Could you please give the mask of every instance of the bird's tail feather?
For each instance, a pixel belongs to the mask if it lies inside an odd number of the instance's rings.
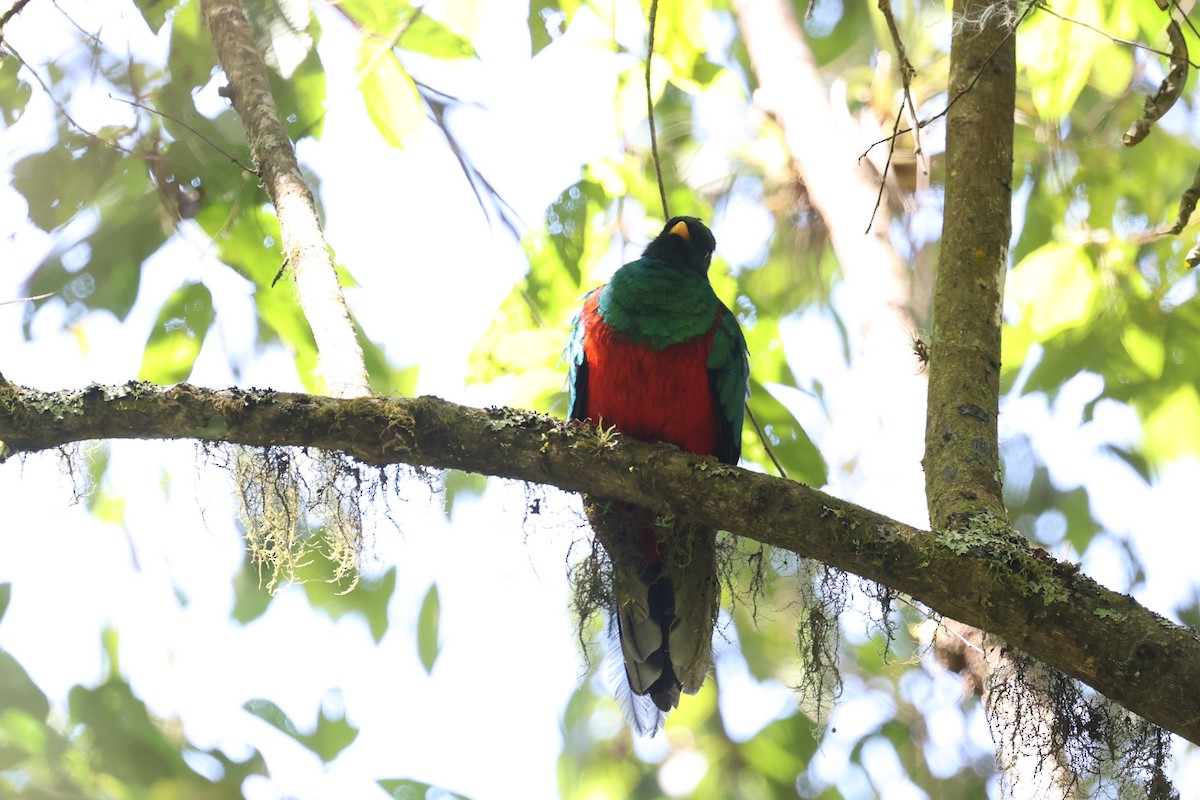
[[[663,714],[678,705],[680,694],[698,692],[710,666],[712,633],[719,606],[719,589],[715,568],[715,531],[680,522],[661,529],[649,509],[585,498],[585,506],[594,531],[612,561],[614,607],[608,628],[613,652],[624,668],[615,672],[614,689],[632,727],[641,735],[653,735],[662,722]]]
[[[608,621],[607,631],[609,638],[609,656],[607,660],[608,679],[620,707],[633,731],[640,736],[653,737],[662,726],[664,719],[664,714],[649,695],[638,694],[634,692],[628,676],[621,638],[621,630],[615,612]]]

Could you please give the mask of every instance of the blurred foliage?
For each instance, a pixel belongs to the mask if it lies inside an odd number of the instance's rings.
[[[243,706],[244,710],[268,723],[296,741],[318,756],[323,763],[329,763],[357,738],[358,730],[346,720],[344,711],[341,707],[341,697],[339,692],[331,692],[322,704],[314,730],[308,733],[302,732],[288,716],[272,701],[264,699],[252,699]]]
[[[1123,148],[1121,138],[1164,72],[1162,55],[1120,40],[1166,50],[1165,18],[1152,2],[1066,0],[1032,13],[1019,31],[1013,265],[1008,284],[1002,381],[1009,399],[1038,394],[1052,408],[1078,377],[1096,382],[1076,425],[1103,435],[1094,418],[1100,408],[1128,408],[1141,424],[1135,441],[1100,441],[1097,451],[1128,466],[1129,480],[1149,483],[1174,459],[1200,455],[1200,314],[1195,303],[1196,278],[1182,260],[1200,228],[1193,222],[1180,238],[1162,237],[1200,159],[1191,94],[1138,147]],[[84,132],[62,117],[38,150],[19,155],[10,182],[51,244],[23,284],[27,295],[54,293],[26,310],[27,337],[41,314],[66,328],[92,313],[126,320],[148,281],[148,263],[186,235],[202,241],[217,263],[169,288],[141,353],[139,377],[164,383],[187,379],[219,320],[245,313],[223,304],[215,272],[244,281],[255,308],[251,328],[255,352],[284,349],[310,391],[318,353],[280,255],[278,221],[252,171],[239,120],[217,92],[215,55],[196,0],[136,0],[146,24],[166,45],[165,61],[143,61],[79,34],[86,59],[38,68],[62,108],[104,93],[135,102],[122,121]],[[892,610],[896,635],[846,633],[841,646],[849,706],[867,701],[876,712],[866,724],[826,725],[808,704],[788,703],[748,733],[732,733],[724,671],[744,663],[748,683],[764,693],[797,684],[796,623],[805,601],[794,560],[767,552],[773,574],[755,606],[735,605],[724,632],[738,650],[671,718],[663,750],[632,741],[602,680],[585,681],[564,712],[559,781],[563,797],[863,797],[884,795],[889,774],[879,764],[897,763],[917,794],[958,798],[986,797],[991,755],[971,747],[965,732],[980,712],[923,653],[923,618],[911,609]],[[854,345],[834,299],[842,280],[827,233],[792,165],[778,128],[753,102],[756,81],[729,0],[660,2],[652,86],[669,210],[765,231],[758,249],[718,247],[711,274],[716,291],[743,323],[752,353],[752,410],[789,475],[819,488],[847,464],[829,464],[796,398],[809,397],[826,414],[820,378],[798,378],[798,364],[816,344],[785,340],[785,324],[815,312],[836,336],[820,343],[854,367]],[[649,0],[530,0],[527,19],[531,55],[572,44],[568,33],[583,17],[613,25],[612,50],[623,57],[612,98],[618,147],[582,167],[520,239],[529,267],[497,310],[466,365],[468,383],[486,387],[492,400],[564,415],[562,347],[578,301],[658,232],[661,206],[649,149],[643,78],[644,29],[627,21],[649,10]],[[176,725],[153,717],[114,667],[97,687],[74,687],[68,709],[56,709],[12,655],[0,652],[0,793],[36,797],[239,797],[244,778],[267,771],[256,750],[243,762],[193,747]],[[331,6],[358,34],[355,82],[375,135],[396,148],[439,129],[475,188],[484,186],[442,118],[454,98],[436,96],[409,70],[416,64],[455,68],[482,60],[472,37],[481,19],[477,2],[421,4],[344,0]],[[814,2],[807,40],[846,119],[881,140],[890,131],[901,96],[890,35],[873,2]],[[1068,484],[1048,467],[1035,442],[1020,432],[1005,442],[1006,496],[1014,525],[1061,556],[1080,559],[1094,543],[1114,539],[1096,520],[1088,487]],[[279,105],[296,142],[321,139],[325,125],[326,75],[317,47],[323,32],[303,2],[247,2]],[[922,177],[911,139],[899,140],[886,201],[896,216],[890,238],[918,274],[936,259],[944,131],[937,122],[922,133],[931,174]],[[944,110],[948,62],[945,3],[894,3],[914,75],[913,100],[926,118]],[[307,601],[331,617],[360,616],[378,643],[386,633],[396,569],[349,588],[319,559],[298,569]],[[255,699],[245,708],[329,762],[353,742],[357,733],[331,696],[312,731],[301,731],[270,698]],[[6,51],[0,59],[0,119],[6,128],[21,123],[35,90],[30,74]],[[418,365],[398,365],[363,334],[371,387],[383,394],[415,391]],[[265,613],[272,598],[249,561],[235,579],[232,618],[245,625]],[[437,584],[425,596],[413,636],[421,663],[432,672],[441,649]],[[88,507],[99,517],[121,525],[126,507],[104,487],[105,452],[92,463]],[[445,479],[445,510],[485,489],[481,479],[452,472]],[[423,783],[395,778],[378,782],[392,797],[451,796]],[[745,462],[769,471],[764,445],[747,425]],[[909,301],[918,325],[926,323],[928,298],[917,287]],[[933,718],[961,735],[950,743],[933,736]],[[1195,599],[1177,612],[1193,625],[1200,617]],[[198,754],[211,764],[202,776],[189,765]],[[1136,580],[1142,574],[1130,547],[1123,546]],[[882,167],[886,144],[867,154]],[[0,616],[10,592],[0,585]]]
[[[41,690],[12,656],[0,649],[0,794],[6,797],[47,798],[63,797],[95,799],[150,797],[190,797],[212,800],[242,797],[242,784],[250,775],[267,775],[266,765],[256,750],[239,762],[219,750],[201,750],[186,739],[177,722],[154,718],[117,669],[117,634],[109,630],[103,640],[109,668],[106,677],[95,687],[75,686],[70,693],[67,719],[60,719]],[[0,619],[10,595],[10,584],[0,585]],[[202,762],[205,768],[198,770],[191,765]]]

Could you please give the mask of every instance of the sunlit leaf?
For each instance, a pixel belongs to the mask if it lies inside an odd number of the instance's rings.
[[[471,43],[465,38],[453,32],[442,23],[425,13],[421,13],[404,31],[397,44],[402,49],[421,53],[435,58],[444,59],[474,58],[478,55]]]
[[[1147,374],[1152,379],[1158,379],[1162,375],[1164,367],[1165,347],[1161,336],[1156,336],[1136,325],[1127,326],[1122,334],[1122,343],[1133,362]]]
[[[531,41],[532,55],[536,55],[564,33],[575,11],[579,6],[578,0],[531,0],[527,19]]]
[[[173,292],[160,310],[146,345],[138,375],[138,379],[163,384],[172,384],[184,381],[188,378],[214,318],[211,293],[203,283],[188,283]]]
[[[1047,339],[1067,328],[1081,324],[1091,309],[1098,288],[1090,259],[1080,247],[1065,243],[1051,243],[1033,252],[1012,270],[1007,287],[1008,293],[1020,306],[1029,326],[1040,339]]]
[[[1144,450],[1153,463],[1163,464],[1173,461],[1183,455],[1200,453],[1200,404],[1200,398],[1194,385],[1181,385],[1148,415],[1145,424]]]
[[[402,149],[407,142],[422,131],[425,121],[425,109],[415,84],[392,51],[382,47],[380,43],[365,37],[360,42],[356,67],[359,78],[359,89],[370,118],[388,145]]]
[[[1066,24],[1056,16],[1037,14],[1023,33],[1019,54],[1024,64],[1034,105],[1043,117],[1056,122],[1070,112],[1079,94],[1087,83],[1096,53],[1104,45],[1104,39],[1082,26],[1089,25],[1098,28],[1102,23],[1098,0],[1066,0],[1055,5],[1055,11],[1078,20],[1084,24]]]

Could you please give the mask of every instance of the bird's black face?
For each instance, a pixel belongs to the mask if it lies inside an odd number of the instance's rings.
[[[715,239],[712,233],[699,219],[692,217],[675,217],[668,221],[661,234],[646,248],[645,255],[678,264],[685,265],[706,276],[715,247]]]

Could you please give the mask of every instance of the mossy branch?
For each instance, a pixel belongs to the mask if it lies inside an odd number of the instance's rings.
[[[942,531],[922,531],[801,484],[728,466],[663,445],[650,445],[617,436],[602,444],[592,429],[529,412],[502,408],[474,409],[431,397],[339,399],[253,389],[210,390],[183,384],[167,388],[139,382],[60,392],[41,392],[0,379],[0,458],[52,449],[72,442],[100,439],[186,439],[257,446],[286,446],[341,451],[367,465],[403,464],[463,470],[561,487],[687,515],[692,520],[833,565],[912,596],[937,611],[999,635],[1041,661],[1083,681],[1144,718],[1200,744],[1200,638],[1037,550],[997,518],[977,515],[969,525]]]

